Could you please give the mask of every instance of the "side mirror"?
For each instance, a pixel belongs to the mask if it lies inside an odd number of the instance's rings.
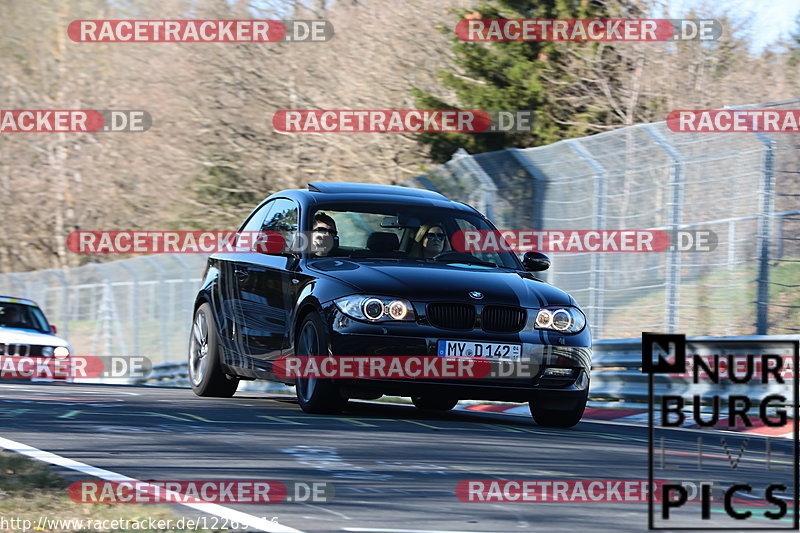
[[[55,325],[50,325],[50,331],[53,335],[57,334],[57,329]]]
[[[533,272],[537,272],[547,270],[551,265],[550,259],[544,254],[540,252],[526,252],[523,256],[523,265],[526,271]]]

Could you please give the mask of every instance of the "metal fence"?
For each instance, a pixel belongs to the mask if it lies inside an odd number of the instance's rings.
[[[552,266],[543,278],[571,293],[588,314],[595,338],[631,338],[645,331],[681,332],[691,335],[734,335],[795,333],[800,330],[800,141],[795,134],[731,133],[673,133],[664,122],[629,127],[589,137],[562,141],[548,146],[471,155],[459,150],[448,163],[412,180],[407,185],[439,191],[451,198],[468,202],[492,218],[501,229],[565,230],[608,229],[712,230],[719,242],[712,252],[612,253],[551,253]],[[751,107],[762,108],[797,108],[797,101]]]
[[[466,201],[493,218],[502,229],[712,229],[720,240],[714,252],[614,253],[553,253],[551,269],[543,274],[546,280],[570,292],[587,312],[595,339],[636,338],[644,331],[678,332],[693,335],[791,334],[800,332],[800,142],[793,134],[711,134],[671,133],[662,122],[630,127],[590,137],[559,142],[549,146],[470,155],[460,150],[448,163],[407,184],[437,190],[454,199]],[[183,360],[194,297],[206,256],[187,254],[140,257],[64,270],[52,270],[0,275],[0,293],[35,298],[79,353],[113,355],[146,355],[156,363]],[[763,107],[798,107],[792,102]]]
[[[100,264],[92,263],[78,268],[59,270],[46,270],[15,274],[0,274],[0,293],[33,299],[43,308],[50,322],[57,326],[59,335],[67,339],[80,355],[142,355],[150,358],[154,364],[185,359],[187,342],[192,318],[192,308],[207,256],[192,254],[169,254],[137,257]]]

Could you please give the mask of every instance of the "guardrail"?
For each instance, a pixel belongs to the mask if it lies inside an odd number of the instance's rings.
[[[618,403],[622,406],[645,406],[649,399],[649,375],[642,372],[642,339],[598,340],[593,347],[593,363],[590,399],[593,403],[604,402]],[[741,394],[757,400],[767,394],[782,394],[789,399],[793,398],[792,381],[781,384],[773,382],[762,384],[758,379],[744,384],[736,384],[724,379],[720,384],[712,385],[706,382],[694,384],[691,375],[655,374],[653,378],[656,395],[673,394],[690,398],[694,395],[708,397],[718,395]],[[777,336],[756,335],[732,337],[687,337],[688,352],[694,352],[693,347],[705,354],[716,352],[722,353],[747,351],[748,347],[770,344],[776,347],[776,351],[790,356],[791,344],[800,342],[800,335],[781,335]]]
[[[642,339],[599,340],[593,344],[593,363],[590,393],[590,403],[595,406],[612,404],[622,407],[644,407],[648,402],[648,375],[642,372]],[[755,397],[773,393],[783,394],[788,398],[792,398],[791,383],[762,385],[758,382],[740,385],[728,383],[718,385],[712,388],[707,384],[693,384],[691,378],[665,374],[653,375],[655,391],[660,395],[666,393],[678,394],[682,396],[738,393]],[[800,342],[800,335],[762,336],[757,335],[734,337],[687,337],[689,345],[702,346],[711,350],[718,346],[730,347],[739,345],[743,347],[759,343]],[[155,365],[149,377],[136,383],[150,386],[173,387],[189,387],[187,362],[171,362]],[[245,381],[241,390],[293,393],[293,388],[277,383],[262,381]]]
[[[134,380],[134,384],[159,387],[167,387],[186,388],[190,387],[187,362],[183,361],[179,362],[170,362],[154,365],[152,371],[147,378]],[[248,391],[259,391],[281,393],[294,393],[294,389],[279,383],[260,380],[258,381],[242,381],[239,390]]]

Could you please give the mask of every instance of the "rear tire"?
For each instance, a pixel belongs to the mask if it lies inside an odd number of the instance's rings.
[[[586,390],[578,404],[573,409],[563,410],[548,409],[536,406],[532,400],[529,403],[531,414],[536,423],[541,426],[565,428],[573,427],[579,423],[584,413],[588,397],[588,384]]]
[[[189,380],[193,391],[197,396],[206,397],[232,397],[236,391],[239,383],[239,379],[229,377],[224,372],[220,356],[221,348],[218,341],[216,325],[210,304],[204,302],[195,313],[189,344],[188,364],[189,372]]]
[[[342,395],[338,386],[333,379],[306,378],[304,379],[298,378],[295,380],[296,386],[296,394],[300,407],[304,412],[314,414],[334,414],[339,413],[346,407],[348,399]],[[322,319],[316,312],[312,312],[304,318],[298,331],[298,335],[295,343],[296,347],[295,352],[298,357],[328,355],[328,343]]]
[[[457,404],[459,400],[453,399],[422,396],[415,397],[412,397],[413,404],[418,408],[423,410],[440,411],[448,411],[453,409]]]

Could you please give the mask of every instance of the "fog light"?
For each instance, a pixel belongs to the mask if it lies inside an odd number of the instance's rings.
[[[574,374],[574,369],[568,368],[547,368],[544,372],[543,377],[572,377]]]

